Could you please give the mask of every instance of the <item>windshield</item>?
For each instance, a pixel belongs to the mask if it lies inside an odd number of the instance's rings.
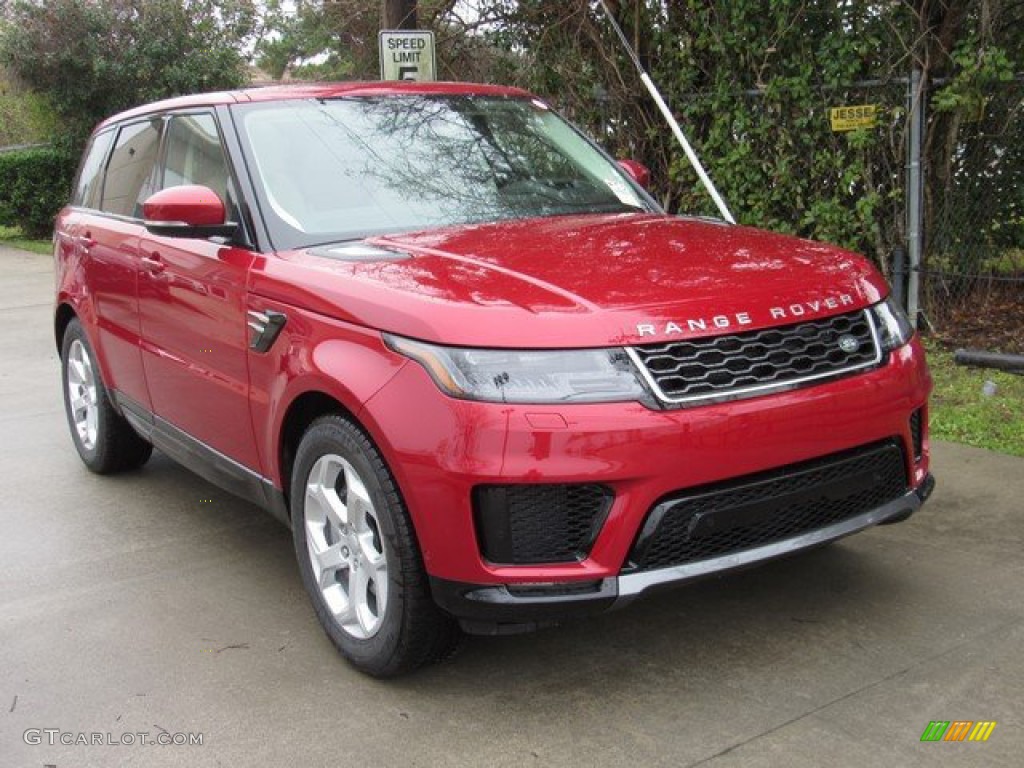
[[[618,167],[541,102],[530,99],[471,96],[386,96],[254,104],[241,107],[240,129],[276,247],[289,248],[448,225],[554,215],[649,210],[648,205]]]

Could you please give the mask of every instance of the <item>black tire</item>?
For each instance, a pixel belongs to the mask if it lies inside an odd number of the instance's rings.
[[[396,485],[381,455],[367,435],[353,421],[333,413],[313,422],[302,437],[296,456],[291,481],[291,512],[294,544],[301,577],[322,626],[340,653],[358,670],[375,677],[394,677],[449,657],[457,649],[462,635],[456,622],[438,608],[433,600],[412,524]],[[375,529],[374,541],[386,560],[387,595],[375,632],[367,637],[357,637],[343,626],[329,607],[313,565],[307,534],[310,529],[324,530],[316,518],[315,504],[307,526],[307,489],[312,471],[321,461],[332,462],[339,458],[348,463],[364,486],[371,502]],[[341,585],[347,580],[349,572],[339,568],[332,577]]]
[[[61,344],[62,386],[66,414],[73,442],[84,464],[92,471],[98,474],[110,474],[135,469],[143,465],[151,456],[152,448],[113,407],[106,388],[93,350],[79,321],[72,318],[65,331]],[[71,385],[69,378],[70,357],[80,351],[87,358],[94,384],[95,416],[95,433],[92,437],[80,435],[73,411]]]

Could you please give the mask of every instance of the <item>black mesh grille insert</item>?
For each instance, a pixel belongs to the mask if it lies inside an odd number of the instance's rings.
[[[789,538],[851,518],[904,495],[907,489],[903,452],[895,440],[691,491],[661,503],[652,510],[631,554],[630,568],[649,569],[683,564],[736,552]]]
[[[875,338],[865,312],[859,311],[798,324],[708,338],[634,347],[637,355],[667,399],[674,401],[735,396],[735,391],[755,387],[782,387],[805,378],[836,375],[873,364],[878,358]]]
[[[910,429],[915,461],[920,461],[923,451],[923,408],[913,412],[910,419]]]
[[[482,555],[491,562],[502,564],[526,564],[568,562],[575,561],[587,553],[611,505],[613,493],[604,486],[593,484],[482,485],[474,489],[474,505],[478,540]]]

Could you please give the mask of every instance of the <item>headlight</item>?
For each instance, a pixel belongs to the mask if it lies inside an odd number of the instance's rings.
[[[907,315],[891,295],[888,299],[872,307],[871,311],[879,331],[882,350],[888,352],[896,349],[907,343],[913,335],[914,329]]]
[[[648,392],[627,354],[621,349],[549,350],[508,350],[446,347],[386,334],[385,343],[393,350],[416,361],[425,368],[442,391],[456,398],[507,403],[568,403],[649,400]]]

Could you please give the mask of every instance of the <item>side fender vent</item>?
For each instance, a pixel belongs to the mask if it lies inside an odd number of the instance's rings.
[[[258,353],[265,353],[270,349],[284,327],[287,320],[286,314],[270,310],[260,311],[248,310],[248,324],[250,331],[250,338],[249,345],[252,350]]]

